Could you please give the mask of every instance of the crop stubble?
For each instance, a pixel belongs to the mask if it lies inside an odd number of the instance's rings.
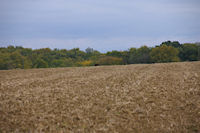
[[[185,63],[152,64],[146,64],[118,66],[106,66],[75,68],[63,68],[19,70],[0,71],[0,132],[89,132],[117,132],[121,133],[138,132],[200,132],[200,62],[183,62]]]

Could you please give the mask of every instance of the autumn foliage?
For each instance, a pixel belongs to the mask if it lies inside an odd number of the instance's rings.
[[[195,61],[200,60],[200,43],[189,43],[181,44],[176,41],[172,42],[168,41],[160,44],[160,45],[153,47],[142,46],[139,48],[131,48],[127,50],[121,51],[109,51],[105,53],[100,52],[91,48],[87,48],[85,51],[81,51],[78,47],[70,50],[62,49],[56,49],[44,48],[38,49],[24,48],[20,46],[16,46],[0,47],[0,70],[15,69],[44,68],[68,67],[85,66],[94,66],[95,64],[104,65],[111,65],[134,64],[140,64],[169,62],[190,61]]]

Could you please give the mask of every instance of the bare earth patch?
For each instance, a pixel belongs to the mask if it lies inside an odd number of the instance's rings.
[[[108,66],[76,68],[37,69],[25,70],[18,70],[0,71],[0,132],[59,132],[74,133],[72,132],[98,133],[109,132],[130,133],[134,132],[139,133],[153,132],[162,133],[181,132],[185,133],[200,132],[200,62],[186,62],[182,63],[155,64],[145,65]]]

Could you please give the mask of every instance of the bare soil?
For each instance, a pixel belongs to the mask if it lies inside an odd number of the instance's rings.
[[[135,65],[113,66],[105,66],[74,68],[35,69],[25,70],[18,70],[0,71],[0,133],[9,132],[47,132],[53,133],[57,132],[64,133],[113,133],[172,133],[196,133],[200,132],[200,62],[184,62],[182,63],[144,64]]]

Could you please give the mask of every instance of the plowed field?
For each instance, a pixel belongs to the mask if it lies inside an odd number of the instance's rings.
[[[50,132],[71,133],[75,132],[86,133],[113,133],[145,133],[150,132],[155,133],[185,133],[200,132],[200,62],[185,62],[183,63],[144,64],[135,65],[113,66],[81,67],[83,68],[65,68],[17,70],[0,71],[0,132]]]

